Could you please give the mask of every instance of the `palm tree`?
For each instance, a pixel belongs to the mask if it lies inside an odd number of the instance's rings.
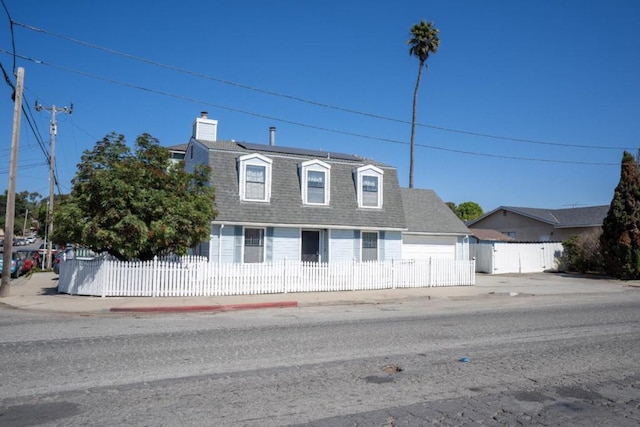
[[[414,156],[414,145],[416,114],[417,98],[423,67],[427,68],[427,60],[430,53],[436,53],[439,45],[438,29],[434,27],[433,22],[426,22],[422,19],[420,23],[413,25],[410,30],[411,38],[406,42],[410,46],[409,55],[419,58],[419,69],[413,97],[413,107],[410,146],[410,161],[409,188],[413,188]]]

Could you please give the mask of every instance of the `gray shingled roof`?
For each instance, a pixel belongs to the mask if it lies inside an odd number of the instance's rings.
[[[408,228],[408,232],[467,235],[471,234],[469,229],[465,225],[437,195],[434,191],[423,189],[412,189],[400,188]]]
[[[556,228],[590,227],[601,226],[608,212],[609,205],[604,205],[600,206],[581,207],[562,209],[549,209],[520,207],[502,206],[469,223],[470,226],[478,222],[484,218],[500,210],[505,210],[552,225]]]
[[[175,151],[186,152],[187,146],[188,148],[188,143],[182,143],[184,144],[180,144],[164,147],[167,149],[171,151]]]
[[[609,209],[610,205],[603,205],[601,206],[596,206],[579,208],[563,209],[554,210],[553,214],[558,221],[556,228],[590,227],[593,226],[602,226]]]
[[[316,158],[293,153],[287,153],[285,147],[280,154],[269,148],[261,152],[258,145],[251,143],[251,150],[246,149],[239,143],[232,141],[218,141],[214,142],[198,141],[209,149],[209,164],[212,169],[212,183],[215,188],[215,200],[218,213],[215,222],[224,222],[264,224],[291,224],[324,227],[338,226],[380,229],[406,229],[406,224],[396,169],[363,159],[350,161],[331,158],[318,158],[331,165],[330,206],[311,206],[302,204],[299,171],[299,163]],[[237,157],[251,153],[259,153],[272,159],[272,190],[270,203],[243,202],[238,199],[238,184]],[[383,187],[383,209],[358,209],[353,173],[354,169],[368,164],[374,164],[384,170]]]
[[[513,241],[516,240],[512,237],[508,236],[497,230],[491,229],[474,228],[470,230],[473,236],[479,240],[484,241]]]

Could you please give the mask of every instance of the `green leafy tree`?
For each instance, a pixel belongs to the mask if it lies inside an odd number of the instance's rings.
[[[185,171],[182,163],[172,163],[167,150],[159,145],[158,140],[146,133],[138,137],[134,154],[126,145],[124,136],[112,133],[97,143],[93,150],[84,152],[74,179],[71,194],[54,209],[54,231],[52,241],[81,243],[98,252],[106,252],[122,260],[149,260],[158,255],[170,253],[182,254],[209,236],[210,222],[216,215],[214,204],[214,190],[209,185],[210,169],[204,166],[196,167],[192,174]]]
[[[483,211],[479,204],[471,201],[467,201],[462,203],[456,207],[455,212],[458,217],[463,221],[467,221],[476,219],[483,215]]]
[[[605,272],[617,278],[624,279],[640,279],[640,179],[639,166],[631,153],[625,151],[621,163],[621,176],[608,211],[603,223],[603,231],[600,238],[601,249]]]
[[[14,235],[22,235],[25,230],[28,232],[32,225],[32,221],[35,217],[38,204],[38,199],[41,197],[39,193],[34,192],[23,191],[15,194],[14,205]],[[4,194],[0,196],[0,228],[4,229],[6,218],[5,219],[6,213],[7,191],[5,190]]]
[[[37,233],[39,237],[44,238],[51,239],[48,236],[48,225],[49,205],[49,201],[47,197],[41,201],[38,205],[34,213],[35,221],[38,226]],[[58,204],[69,195],[54,195],[54,208],[58,209],[57,208]],[[66,242],[58,242],[57,243],[63,244]]]
[[[422,19],[420,23],[413,25],[410,30],[411,38],[406,42],[410,46],[409,54],[418,58],[419,62],[419,68],[413,96],[413,105],[410,144],[410,161],[409,188],[413,188],[414,164],[414,146],[416,118],[417,100],[418,92],[421,80],[423,68],[427,68],[427,60],[430,53],[437,53],[440,41],[438,35],[439,31],[432,22],[426,22]]]
[[[446,202],[445,204],[449,207],[452,212],[456,213],[456,204],[453,202]]]

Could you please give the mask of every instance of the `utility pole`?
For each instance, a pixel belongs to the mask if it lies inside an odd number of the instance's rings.
[[[23,227],[23,231],[22,236],[25,237],[26,237],[26,228],[27,220],[29,211],[30,210],[26,209],[24,222]]]
[[[53,217],[54,195],[55,171],[55,139],[57,132],[56,112],[71,114],[73,111],[73,104],[69,107],[61,107],[57,108],[54,104],[50,107],[44,107],[36,102],[35,108],[37,112],[43,110],[51,111],[50,133],[51,147],[50,157],[49,198],[47,221],[47,234],[49,238],[47,245],[46,264],[46,268],[52,268],[52,246],[51,237],[53,230]]]
[[[0,283],[0,297],[5,297],[9,296],[10,290],[10,274],[12,254],[13,235],[15,208],[15,186],[17,166],[20,124],[22,105],[23,86],[24,76],[24,68],[20,67],[17,70],[17,81],[14,96],[14,106],[13,129],[11,150],[10,169],[7,195],[7,199],[5,223],[5,231],[3,261],[2,277]]]

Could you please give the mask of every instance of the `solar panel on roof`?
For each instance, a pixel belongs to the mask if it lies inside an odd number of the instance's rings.
[[[251,150],[276,153],[298,155],[311,157],[321,159],[333,159],[353,161],[363,161],[362,158],[354,155],[316,150],[304,149],[292,147],[277,146],[239,142],[236,144],[248,150]]]

